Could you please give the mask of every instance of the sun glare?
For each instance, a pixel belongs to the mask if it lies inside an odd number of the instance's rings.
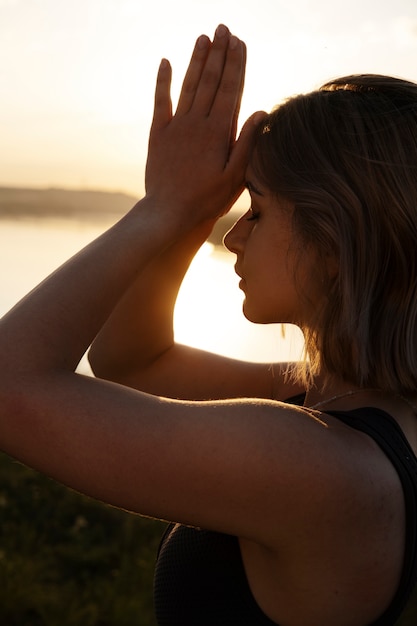
[[[177,342],[218,353],[229,357],[257,361],[267,361],[298,360],[302,357],[303,338],[300,330],[288,324],[285,328],[285,337],[282,336],[281,325],[258,325],[248,322],[244,317],[242,311],[243,294],[238,287],[238,280],[233,268],[234,256],[211,245],[206,242],[196,256],[186,276],[180,291],[175,311],[175,337]]]

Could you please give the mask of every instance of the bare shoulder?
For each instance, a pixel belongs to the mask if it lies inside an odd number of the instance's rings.
[[[287,447],[285,464],[292,473],[292,487],[298,491],[296,502],[301,502],[298,508],[296,503],[292,509],[292,529],[297,522],[303,527],[306,515],[320,527],[326,529],[326,542],[331,536],[338,542],[341,535],[344,541],[349,535],[360,546],[359,538],[363,533],[372,532],[377,538],[379,529],[386,540],[387,528],[391,532],[393,523],[403,524],[404,501],[401,483],[398,474],[389,459],[373,439],[326,414],[315,415],[305,410],[291,409],[291,423],[286,434]],[[307,523],[305,527],[307,542],[311,537]]]
[[[368,437],[325,415],[311,422],[309,414],[292,413],[294,435],[289,438],[297,448],[288,451],[285,463],[287,474],[287,490],[280,506],[276,500],[274,513],[280,532],[270,538],[269,547],[241,537],[241,549],[247,575],[256,599],[265,612],[278,623],[316,623],[322,625],[341,623],[340,615],[346,612],[346,624],[370,623],[389,605],[400,580],[405,538],[405,514],[403,493],[397,473],[380,448]],[[322,621],[325,614],[329,622]],[[306,435],[311,445],[306,445]]]

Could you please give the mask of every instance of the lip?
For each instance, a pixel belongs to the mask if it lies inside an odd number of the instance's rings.
[[[244,290],[245,284],[246,284],[244,279],[242,276],[241,272],[239,271],[237,263],[236,263],[234,267],[234,268],[236,275],[242,280],[240,280],[238,285],[241,290]]]

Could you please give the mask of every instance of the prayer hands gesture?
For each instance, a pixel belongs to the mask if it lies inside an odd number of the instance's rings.
[[[146,196],[158,207],[169,207],[170,212],[190,227],[207,220],[214,220],[228,211],[242,191],[256,116],[252,116],[244,126],[236,142],[236,128],[244,82],[246,51],[244,43],[230,33],[225,26],[219,25],[212,43],[204,34],[198,38],[184,80],[176,112],[172,114],[172,103],[170,94],[171,68],[169,62],[163,59],[159,69],[156,86],[154,115],[150,134],[148,159],[146,170]]]

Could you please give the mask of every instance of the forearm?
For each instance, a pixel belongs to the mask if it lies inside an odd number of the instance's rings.
[[[121,297],[147,265],[153,257],[169,246],[175,238],[176,227],[166,219],[159,219],[156,207],[147,199],[142,201],[126,216],[111,229],[79,253],[54,273],[22,301],[1,321],[1,356],[20,370],[54,368],[75,369],[81,357]]]
[[[117,380],[123,377],[134,369],[137,372],[148,367],[162,354],[172,346],[174,341],[173,322],[175,304],[179,289],[190,264],[196,253],[211,232],[212,222],[207,222],[180,239],[161,254],[155,257],[138,276],[132,285],[125,293],[96,337],[89,351],[89,361],[96,376]]]

